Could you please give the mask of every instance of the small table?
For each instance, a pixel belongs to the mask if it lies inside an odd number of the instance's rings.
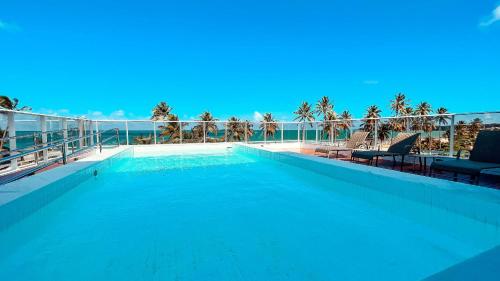
[[[419,159],[419,163],[420,171],[423,172],[424,175],[426,175],[427,171],[427,158],[432,159],[432,161],[435,161],[437,159],[441,159],[446,158],[451,159],[452,157],[440,155],[432,154],[409,154],[410,157],[415,157]],[[422,160],[423,158],[423,162]]]

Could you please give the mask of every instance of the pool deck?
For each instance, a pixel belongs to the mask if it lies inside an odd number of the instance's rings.
[[[315,154],[314,151],[315,147],[321,145],[297,143],[268,143],[266,144],[243,144],[252,147],[267,150],[273,152],[294,152],[336,161],[351,162],[350,152],[339,152],[339,158],[335,158],[335,155],[328,158],[323,154]],[[378,164],[379,168],[394,170],[400,172],[429,177],[429,172],[430,158],[426,168],[421,170],[417,157],[407,157],[410,159],[405,159],[405,163],[401,172],[400,169],[399,162],[394,169],[392,159],[388,159],[380,158]],[[481,175],[479,185],[482,186],[496,189],[500,189],[500,174],[491,173]],[[448,172],[435,171],[432,177],[445,180],[453,180],[453,174]],[[470,177],[466,175],[458,175],[457,180],[459,182],[470,184]],[[359,161],[354,161],[354,163],[361,165],[368,166],[368,162],[363,160]]]
[[[429,176],[429,164],[426,169],[421,169],[417,157],[407,157],[411,159],[405,160],[402,172],[407,173],[415,174],[423,176]],[[500,189],[500,176],[491,174],[481,175],[479,185],[496,189]],[[393,170],[400,171],[399,162],[394,169],[392,160],[381,158],[378,163],[378,167]],[[431,177],[447,180],[453,180],[453,174],[449,172],[435,171]],[[351,162],[350,153],[345,152],[340,154],[338,159],[333,156],[329,159],[333,161],[347,161]],[[301,148],[299,153],[310,155],[314,155],[317,157],[328,158],[323,154],[315,154],[314,149],[306,148]],[[466,175],[458,175],[457,182],[470,183],[470,177]],[[361,165],[368,165],[368,161],[353,161]]]
[[[95,151],[84,158],[72,162],[65,165],[57,165],[46,168],[43,172],[39,172],[32,176],[28,176],[23,178],[6,184],[0,187],[0,206],[8,203],[36,190],[48,185],[61,179],[84,169],[96,163],[100,162],[128,149],[127,146],[114,147],[116,148],[105,149],[100,153]]]

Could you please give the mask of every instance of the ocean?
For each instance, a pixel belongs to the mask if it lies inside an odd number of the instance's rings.
[[[17,143],[17,149],[24,149],[32,147],[36,142],[40,143],[41,139],[41,135],[39,131],[17,131],[16,134],[18,138]],[[129,130],[129,144],[137,144],[136,138],[139,137],[147,138],[154,135],[153,130]],[[298,138],[298,134],[297,130],[283,130],[283,141],[296,141]],[[220,129],[216,135],[209,133],[207,140],[213,142],[215,141],[220,142],[224,141],[225,131]],[[263,131],[259,130],[255,130],[253,135],[248,140],[252,142],[264,141]],[[54,133],[49,133],[47,137],[48,142],[58,141],[62,140],[62,135]],[[273,142],[273,141],[280,142],[281,140],[281,131],[279,131],[273,136],[268,136],[266,141]],[[306,130],[306,140],[316,140],[316,134],[315,130]],[[123,129],[119,131],[120,144],[126,144],[126,133]],[[167,142],[169,138],[161,138],[159,129],[157,132],[157,143]],[[344,139],[347,133],[342,130],[336,139]],[[103,139],[107,138],[113,135],[113,132],[108,132],[103,134]],[[183,138],[185,142],[203,142],[203,138],[195,141]],[[76,131],[68,137],[76,137]],[[321,139],[321,131],[318,131],[318,138]],[[322,139],[327,141],[327,137],[325,134]],[[8,148],[8,142],[3,146]],[[117,143],[113,140],[110,140],[111,143]],[[191,132],[186,130],[186,133]],[[300,133],[302,136],[302,131]]]

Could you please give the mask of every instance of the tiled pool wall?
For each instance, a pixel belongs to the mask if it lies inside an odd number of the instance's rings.
[[[139,158],[146,157],[156,157],[178,155],[183,155],[190,154],[194,155],[201,154],[210,154],[223,152],[227,152],[229,148],[233,147],[232,143],[201,143],[197,144],[170,144],[148,145],[133,145],[133,157]]]
[[[272,152],[257,148],[239,145],[236,149],[278,161],[312,171],[330,177],[362,186],[369,189],[381,192],[448,211],[453,212],[478,221],[500,227],[500,191],[487,188],[439,179],[404,173],[380,168],[312,156],[289,152]]]
[[[94,176],[94,171],[104,171],[116,161],[121,158],[132,157],[133,149],[129,148],[110,157],[82,169],[59,180],[37,189],[6,204],[0,206],[0,231],[4,230],[11,225],[21,220],[49,203],[66,192],[70,190],[82,182],[85,181]]]

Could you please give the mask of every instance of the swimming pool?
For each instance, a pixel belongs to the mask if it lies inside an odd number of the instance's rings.
[[[212,153],[194,154],[176,153],[172,155],[131,155],[114,159],[111,164],[97,168],[97,176],[90,177],[30,215],[0,232],[0,280],[370,280],[377,276],[384,280],[419,280],[476,255],[500,244],[500,232],[497,224],[484,219],[475,219],[448,208],[425,203],[422,198],[406,193],[402,196],[379,187],[405,190],[405,186],[369,174],[367,180],[349,181],[347,175],[320,173],[298,157],[293,159],[285,154],[264,155],[243,149],[223,149]]]

